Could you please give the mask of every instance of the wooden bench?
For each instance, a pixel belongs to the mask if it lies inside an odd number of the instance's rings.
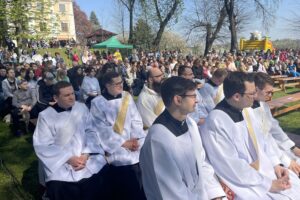
[[[274,82],[274,86],[276,85],[277,86],[279,85],[279,83],[278,79],[283,78],[289,77],[286,75],[272,75],[274,76],[270,76]],[[283,90],[279,87],[274,87],[273,89],[273,92],[281,91]]]
[[[269,106],[274,117],[277,116],[281,115],[288,112],[299,109],[300,107],[300,102],[294,105],[290,106],[286,105],[289,103],[291,103],[295,102],[300,101],[300,92],[293,94],[278,98],[267,102]]]
[[[300,77],[282,77],[284,78],[279,78],[277,79],[279,83],[280,88],[286,93],[286,87],[291,86],[293,86],[300,87]]]

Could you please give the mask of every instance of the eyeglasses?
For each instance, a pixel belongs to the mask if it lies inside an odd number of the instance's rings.
[[[111,83],[110,85],[114,86],[114,87],[123,85],[123,81],[122,81],[115,83]]]
[[[184,73],[184,76],[193,76],[195,74],[191,73]]]
[[[273,95],[273,91],[264,91],[266,95]]]
[[[184,95],[179,95],[177,96],[186,97],[190,97],[196,99],[197,95],[196,94],[192,94],[188,95],[189,94],[182,94]]]
[[[241,94],[246,95],[253,96],[258,92],[254,91],[256,92],[243,93]]]

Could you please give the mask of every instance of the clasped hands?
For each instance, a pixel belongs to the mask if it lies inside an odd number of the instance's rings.
[[[137,151],[139,147],[138,139],[137,138],[134,138],[127,140],[123,143],[122,147],[127,149],[131,151]]]
[[[270,191],[271,192],[278,192],[291,188],[291,183],[290,183],[288,170],[279,165],[278,165],[274,167],[275,173],[277,177],[277,179],[272,181],[272,185]]]
[[[85,168],[85,166],[89,156],[88,154],[83,154],[80,156],[72,156],[67,162],[68,164],[72,166],[75,171],[78,171],[84,168]]]

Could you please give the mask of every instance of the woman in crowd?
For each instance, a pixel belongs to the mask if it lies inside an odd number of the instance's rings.
[[[101,91],[100,86],[98,80],[95,76],[96,72],[94,68],[90,66],[85,69],[85,71],[86,75],[83,80],[81,87],[83,95],[84,101],[88,108],[90,108],[91,103],[92,99],[101,94]]]

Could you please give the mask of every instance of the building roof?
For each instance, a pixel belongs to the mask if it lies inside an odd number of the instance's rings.
[[[87,38],[91,38],[96,36],[97,37],[109,37],[117,35],[117,34],[103,29],[101,28],[97,30],[96,30],[85,37]]]

